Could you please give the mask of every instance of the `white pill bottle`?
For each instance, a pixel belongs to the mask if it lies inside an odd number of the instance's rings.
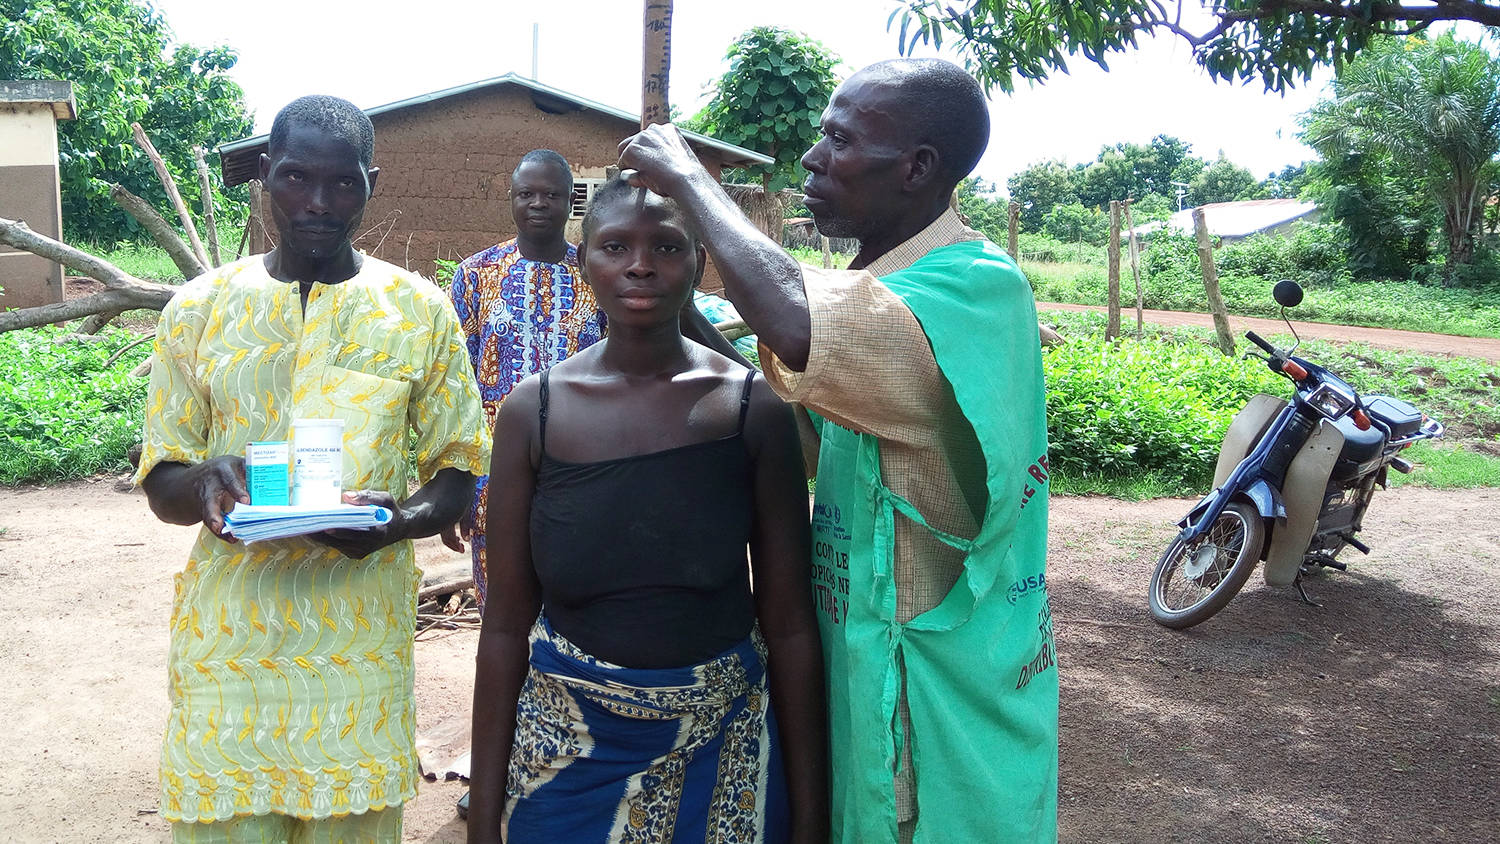
[[[297,418],[292,423],[292,479],[291,502],[294,506],[335,507],[342,502],[343,460],[343,419]]]

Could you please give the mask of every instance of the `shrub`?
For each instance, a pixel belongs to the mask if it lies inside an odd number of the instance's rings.
[[[1169,343],[1125,339],[1109,344],[1095,337],[1071,338],[1068,344],[1050,349],[1044,354],[1051,464],[1063,476],[1105,475],[1119,477],[1148,474],[1195,489],[1206,489],[1212,475],[1220,442],[1234,413],[1255,393],[1281,391],[1283,382],[1258,362],[1226,357],[1199,342]]]
[[[116,471],[127,469],[126,450],[139,442],[146,397],[146,380],[129,376],[128,372],[151,352],[149,343],[132,348],[106,370],[103,366],[112,354],[136,338],[131,333],[111,327],[100,333],[106,342],[55,344],[54,339],[65,332],[59,326],[0,333],[0,446],[0,484],[56,480],[88,476],[103,470]]]

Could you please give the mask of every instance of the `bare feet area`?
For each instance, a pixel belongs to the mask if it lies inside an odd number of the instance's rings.
[[[1373,346],[1423,354],[1469,357],[1500,363],[1500,339],[1467,337],[1401,330],[1294,321],[1293,325],[1301,337],[1363,343]],[[1142,320],[1156,325],[1213,327],[1212,315],[1174,311],[1144,310]],[[1246,330],[1252,330],[1263,336],[1285,333],[1286,324],[1279,320],[1230,315],[1229,320],[1233,334],[1238,340]],[[1106,312],[1106,307],[1099,306],[1037,302],[1038,311]],[[1135,310],[1130,306],[1121,310],[1121,321],[1127,333],[1134,330]]]
[[[1303,605],[1292,591],[1267,588],[1257,578],[1217,618],[1183,633],[1159,628],[1146,615],[1145,590],[1151,568],[1189,502],[1059,498],[1053,500],[1049,576],[1062,674],[1060,832],[1064,841],[1500,841],[1494,797],[1500,762],[1500,490],[1440,491],[1405,488],[1376,496],[1363,538],[1375,551],[1367,558],[1350,553],[1350,573],[1314,577],[1308,590],[1321,607]],[[166,715],[166,626],[174,574],[184,563],[194,530],[157,523],[140,493],[120,493],[106,480],[0,491],[0,691],[0,709],[11,722],[0,772],[0,841],[166,841],[168,825],[155,814],[157,743]],[[418,737],[450,742],[467,730],[476,633],[459,631],[417,642]],[[461,783],[429,782],[406,811],[407,842],[462,842],[465,828],[452,811]],[[420,546],[423,565],[447,565],[459,558],[429,540]]]

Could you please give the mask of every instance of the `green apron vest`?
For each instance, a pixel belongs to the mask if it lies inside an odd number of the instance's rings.
[[[1028,283],[1009,257],[988,241],[968,241],[933,250],[910,267],[881,279],[916,315],[963,413],[973,427],[986,462],[987,507],[973,542],[932,529],[910,503],[883,485],[877,438],[823,421],[814,510],[814,588],[829,680],[833,841],[865,844],[895,840],[897,827],[893,780],[903,742],[911,742],[917,801],[916,842],[1002,842],[1055,840],[1058,684],[1045,573],[1048,468],[1043,381],[1034,301]],[[893,556],[894,521],[898,512],[967,554],[960,579],[939,605],[904,624],[897,624]],[[903,735],[897,708],[904,665],[912,735]]]

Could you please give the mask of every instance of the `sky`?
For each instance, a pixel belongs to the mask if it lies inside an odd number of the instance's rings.
[[[204,47],[226,44],[237,49],[241,61],[230,73],[244,89],[258,132],[267,131],[277,109],[297,96],[314,93],[338,95],[366,108],[511,72],[532,73],[532,24],[538,24],[537,78],[544,84],[629,111],[639,111],[642,43],[642,4],[636,0],[490,0],[402,0],[260,0],[246,7],[191,0],[153,0],[180,41]],[[976,175],[1002,187],[1011,174],[1043,160],[1060,159],[1071,165],[1094,160],[1102,147],[1122,142],[1144,144],[1159,133],[1189,142],[1195,155],[1211,161],[1221,154],[1260,177],[1317,156],[1297,140],[1297,117],[1317,101],[1328,73],[1284,96],[1265,92],[1261,86],[1213,82],[1193,63],[1190,49],[1179,39],[1157,39],[1130,53],[1111,57],[1108,73],[1081,56],[1040,85],[1019,81],[1015,94],[991,94],[992,137]],[[896,34],[885,27],[894,3],[887,0],[676,0],[672,33],[671,102],[689,116],[706,102],[706,85],[728,69],[724,55],[732,41],[751,26],[775,25],[797,30],[822,42],[844,62],[836,71],[842,77],[869,63],[898,56]],[[955,56],[920,47],[916,54]]]

